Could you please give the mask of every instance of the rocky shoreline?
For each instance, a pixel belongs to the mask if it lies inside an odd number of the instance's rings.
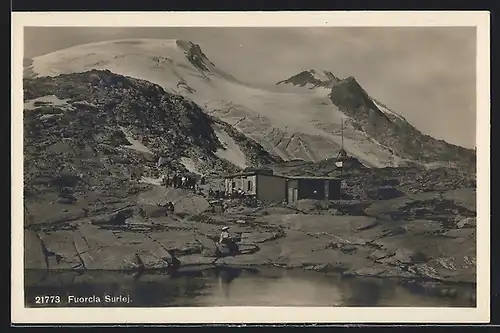
[[[25,233],[25,269],[56,271],[65,270],[85,271],[102,270],[136,271],[161,270],[166,268],[167,250],[174,250],[184,267],[210,267],[215,257],[215,241],[222,226],[229,226],[232,233],[239,235],[243,247],[247,244],[258,246],[258,250],[253,253],[221,258],[217,264],[239,267],[271,266],[292,269],[301,269],[326,273],[338,273],[345,277],[357,276],[400,279],[419,286],[431,286],[460,283],[476,284],[476,238],[475,217],[466,215],[475,213],[475,189],[464,189],[440,193],[424,193],[368,203],[358,216],[346,215],[339,206],[346,207],[347,203],[332,203],[328,208],[318,209],[318,203],[305,201],[294,207],[271,205],[247,205],[236,200],[225,202],[223,213],[214,213],[213,208],[204,198],[183,190],[156,187],[138,195],[129,201],[112,200],[96,209],[89,209],[89,197],[79,199],[77,203],[67,204],[59,203],[48,197],[44,201],[26,202],[27,211]],[[165,208],[158,206],[161,200],[170,200],[175,197],[175,213],[166,215]],[[427,212],[434,212],[435,219],[430,219]]]

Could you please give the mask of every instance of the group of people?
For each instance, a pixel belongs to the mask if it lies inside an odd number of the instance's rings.
[[[196,177],[189,175],[176,174],[171,177],[167,175],[168,176],[164,176],[162,182],[164,186],[170,187],[187,189],[191,189],[195,190],[197,186],[197,181]],[[203,182],[203,177],[201,178],[202,182]]]
[[[246,197],[247,193],[241,189],[237,189],[236,191],[231,191],[233,192],[228,193],[228,197],[231,198],[242,198]]]
[[[209,197],[217,199],[228,199],[243,198],[247,195],[243,190],[239,189],[235,191],[231,192],[227,192],[218,190],[215,190],[209,189],[208,194]]]

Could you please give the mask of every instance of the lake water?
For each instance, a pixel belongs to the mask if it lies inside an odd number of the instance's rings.
[[[148,307],[183,306],[359,306],[448,307],[452,306],[469,307],[475,306],[475,289],[470,286],[451,286],[453,293],[437,296],[435,292],[407,286],[390,279],[360,278],[344,278],[340,276],[299,270],[273,269],[268,268],[246,269],[223,266],[209,269],[191,268],[174,275],[164,273],[130,274],[115,272],[87,272],[79,274],[74,272],[57,272],[25,271],[25,299],[27,307],[68,306],[95,306]],[[56,297],[41,299],[40,296],[59,296],[56,302]],[[80,298],[83,302],[77,303]]]

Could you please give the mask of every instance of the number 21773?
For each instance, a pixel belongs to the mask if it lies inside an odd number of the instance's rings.
[[[60,296],[35,296],[34,299],[36,304],[56,304],[61,302],[61,300]]]

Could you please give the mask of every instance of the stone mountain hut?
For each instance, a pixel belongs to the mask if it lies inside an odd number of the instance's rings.
[[[254,196],[258,199],[264,201],[283,202],[286,198],[286,177],[273,174],[272,171],[251,170],[226,176],[225,179],[225,189],[226,193],[231,193],[240,189],[250,196]]]

